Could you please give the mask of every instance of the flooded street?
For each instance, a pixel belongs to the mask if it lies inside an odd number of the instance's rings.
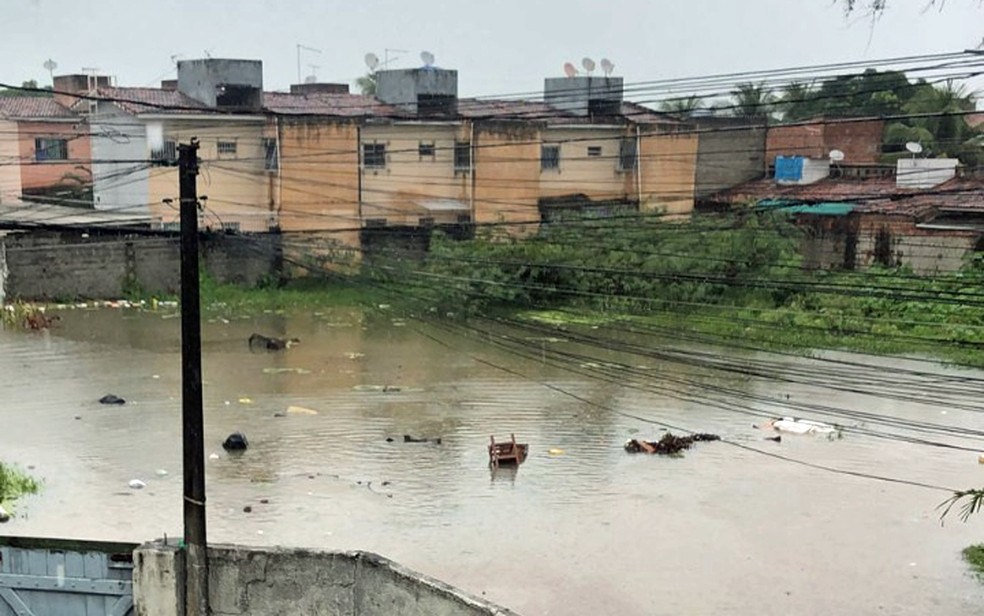
[[[940,524],[936,507],[948,494],[920,487],[878,482],[799,465],[721,442],[700,443],[680,459],[629,455],[621,447],[628,438],[658,439],[661,431],[646,419],[718,434],[730,441],[819,465],[956,488],[980,487],[984,477],[976,452],[938,448],[847,432],[842,439],[785,436],[781,444],[765,441],[752,416],[589,377],[473,339],[344,308],[322,313],[207,321],[203,331],[206,436],[207,474],[209,541],[371,550],[529,616],[541,614],[980,614],[984,587],[968,574],[959,550],[984,540],[984,516]],[[19,518],[1,528],[7,534],[138,541],[181,534],[179,320],[163,313],[73,309],[50,334],[0,331],[0,459],[28,467],[45,482],[42,493],[18,503]],[[651,362],[645,367],[655,384],[665,378],[720,379],[722,385],[778,400],[819,402],[834,407],[976,429],[984,429],[984,414],[809,385],[712,376],[706,370]],[[490,473],[486,448],[490,434],[505,438],[511,433],[530,445],[530,458],[515,472]],[[300,338],[302,344],[283,353],[250,353],[246,341],[252,332]],[[220,442],[236,429],[248,435],[251,449],[239,457],[224,453]],[[442,444],[402,443],[403,434],[442,438]],[[125,406],[101,406],[96,400],[110,392],[128,400]],[[571,346],[563,341],[530,340],[531,348]],[[603,360],[641,363],[612,351]],[[140,492],[126,486],[135,477],[148,483]],[[807,373],[816,362],[788,359]]]

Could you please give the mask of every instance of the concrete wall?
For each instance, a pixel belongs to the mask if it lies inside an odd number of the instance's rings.
[[[915,274],[926,275],[955,272],[965,264],[965,259],[973,250],[981,236],[980,232],[974,231],[927,229],[919,228],[911,216],[875,215],[868,214],[858,217],[857,268],[864,268],[881,265],[910,267]],[[884,256],[887,251],[888,264],[879,262]],[[887,241],[886,252],[879,243]]]
[[[16,122],[0,120],[0,204],[15,202],[19,200],[21,192],[21,164],[16,164],[20,156],[20,146],[18,126]]]
[[[415,69],[384,70],[376,72],[376,95],[378,99],[386,103],[394,105],[405,111],[414,115],[418,113],[418,96],[423,95],[439,95],[457,97],[458,86],[456,70],[428,68]]]
[[[262,104],[263,77],[262,62],[258,60],[218,59],[213,58],[177,62],[178,90],[184,94],[211,107],[217,107],[217,88],[224,85],[247,86],[257,90],[256,99],[250,104],[250,108],[259,110]]]
[[[358,229],[361,225],[359,175],[359,126],[354,122],[312,117],[281,117],[279,121],[280,161],[281,166],[280,179],[281,185],[277,198],[280,226],[284,233],[320,231],[330,233],[340,242],[350,246],[358,246]]]
[[[101,210],[124,210],[130,214],[150,214],[148,188],[149,173],[145,166],[135,162],[107,162],[112,161],[136,161],[149,159],[145,127],[135,116],[124,113],[111,104],[100,104],[98,114],[91,119],[90,130],[91,137],[94,207]]]
[[[696,177],[695,196],[699,199],[738,185],[744,182],[762,177],[766,172],[768,166],[765,158],[766,126],[749,126],[735,125],[725,122],[718,122],[708,118],[698,122],[699,142]]]
[[[638,171],[641,175],[642,195],[640,207],[644,211],[662,211],[670,217],[679,217],[691,214],[694,208],[694,196],[699,140],[698,134],[694,132],[666,133],[651,131],[642,133]]]
[[[589,76],[577,76],[574,77],[548,78],[544,80],[544,99],[546,103],[558,109],[581,116],[589,116],[590,101],[607,101],[617,110],[623,98],[623,78],[619,77]]]
[[[265,151],[262,140],[266,132],[266,120],[261,118],[241,116],[217,119],[168,119],[163,121],[164,139],[187,144],[192,137],[198,137],[200,144],[201,171],[198,180],[198,193],[200,197],[208,197],[200,224],[203,229],[219,230],[232,228],[252,232],[265,232],[276,225],[276,174],[265,171]],[[148,184],[148,201],[151,214],[155,221],[165,225],[178,222],[179,184],[177,167],[161,167],[150,169]],[[219,141],[236,143],[236,154],[218,153]],[[173,201],[170,205],[164,203],[165,198]]]
[[[0,238],[6,257],[8,273],[4,290],[7,297],[33,301],[87,299],[115,299],[125,296],[128,291],[141,290],[148,293],[176,294],[179,289],[180,255],[178,237],[142,236],[87,235],[75,231],[58,233],[31,233],[11,234]],[[279,236],[234,236],[218,235],[205,238],[202,248],[203,267],[219,281],[253,284],[278,275],[281,261]]]
[[[456,590],[445,584],[404,568],[384,558],[365,552],[334,552],[278,548],[252,548],[233,546],[213,545],[208,548],[209,566],[209,596],[211,612],[214,616],[265,616],[311,614],[322,616],[476,616],[490,615],[511,616],[512,612]],[[184,563],[179,549],[148,543],[134,552],[134,592],[137,615],[142,616],[178,616],[183,614],[181,604]]]
[[[529,224],[501,227],[502,231],[515,234],[532,233],[536,231],[540,216],[538,208],[540,193],[541,172],[539,167],[540,147],[539,128],[532,124],[503,122],[485,122],[477,125],[475,131],[474,169],[475,193],[474,220],[479,224],[504,222]]]

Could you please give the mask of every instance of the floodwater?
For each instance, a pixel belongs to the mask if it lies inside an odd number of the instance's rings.
[[[970,576],[958,552],[984,538],[984,515],[964,524],[954,517],[941,526],[936,507],[948,494],[921,487],[871,481],[795,464],[722,442],[700,443],[680,459],[629,455],[621,447],[628,438],[659,438],[658,421],[721,435],[733,442],[821,465],[962,489],[984,484],[976,452],[945,449],[848,432],[840,439],[788,436],[778,445],[750,426],[756,418],[666,393],[589,377],[590,362],[568,371],[547,361],[547,350],[575,347],[564,340],[528,339],[533,355],[520,357],[494,345],[493,335],[471,337],[344,308],[321,313],[208,320],[204,327],[205,420],[207,475],[209,541],[370,550],[527,615],[570,614],[981,614],[984,586]],[[7,534],[138,541],[181,534],[179,321],[172,314],[101,309],[66,311],[54,332],[40,334],[0,330],[0,459],[31,467],[45,481],[42,494],[20,501],[16,519],[1,529]],[[657,386],[683,376],[777,400],[820,402],[834,407],[981,429],[982,414],[826,387],[735,376],[597,350],[598,361],[642,365]],[[518,471],[492,474],[487,466],[487,438],[513,434],[530,445],[530,457]],[[283,353],[250,353],[245,339],[253,332],[299,337],[302,344]],[[242,456],[228,455],[219,444],[235,429],[246,433],[252,447]],[[101,406],[95,401],[109,392],[126,398],[125,407]],[[442,444],[402,443],[402,434],[442,438]],[[789,358],[789,366],[824,373],[816,362]],[[926,396],[951,373],[935,366],[941,377],[926,381]],[[291,405],[318,412],[283,416]],[[128,489],[131,478],[148,483],[142,491]],[[940,436],[935,439],[966,445],[973,442]]]

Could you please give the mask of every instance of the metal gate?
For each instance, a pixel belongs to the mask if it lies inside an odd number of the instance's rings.
[[[137,544],[105,543],[52,539],[0,537],[0,616],[130,616],[134,614],[132,584],[132,554]]]

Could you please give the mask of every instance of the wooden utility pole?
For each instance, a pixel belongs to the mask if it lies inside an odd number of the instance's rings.
[[[184,537],[186,549],[186,616],[207,616],[209,612],[206,526],[201,343],[201,325],[199,279],[198,211],[197,178],[199,172],[198,143],[194,137],[190,143],[179,145],[179,176],[181,251],[181,269],[182,391],[183,475],[184,483],[183,509],[184,513]]]

